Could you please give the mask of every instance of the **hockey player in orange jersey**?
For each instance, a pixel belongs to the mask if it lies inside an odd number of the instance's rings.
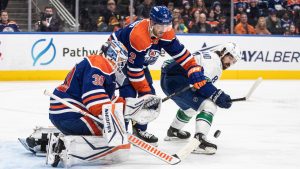
[[[154,64],[160,55],[162,50],[166,51],[174,60],[184,68],[189,79],[191,85],[198,89],[207,83],[203,74],[203,70],[201,66],[197,65],[195,59],[185,47],[178,40],[175,35],[174,29],[172,29],[172,15],[166,6],[154,6],[150,12],[150,19],[145,19],[134,22],[126,27],[115,32],[110,36],[109,40],[117,40],[123,43],[128,50],[128,58],[127,65],[123,70],[125,77],[119,85],[120,93],[121,97],[139,97],[148,94],[155,94],[155,90],[152,85],[152,78],[148,66]],[[133,123],[133,134],[146,141],[155,145],[158,141],[158,138],[146,131],[148,125],[142,125],[137,123]]]

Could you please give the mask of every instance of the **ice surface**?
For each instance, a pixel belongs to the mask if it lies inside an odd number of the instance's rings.
[[[264,80],[247,102],[235,102],[230,110],[219,109],[214,119],[212,128],[209,135],[209,139],[218,145],[218,149],[217,154],[210,156],[192,154],[179,164],[175,166],[170,166],[138,149],[133,147],[130,159],[129,161],[121,164],[105,166],[76,166],[71,168],[77,169],[82,168],[90,169],[107,168],[133,169],[137,168],[148,169],[174,168],[197,169],[300,169],[300,81],[268,81]],[[0,169],[36,169],[53,168],[45,165],[45,158],[35,156],[23,148],[17,139],[18,137],[25,138],[31,134],[35,126],[50,126],[51,124],[48,118],[48,97],[43,95],[43,89],[53,90],[62,81],[50,81],[48,82],[0,82],[0,110],[1,114],[0,123]],[[158,119],[151,123],[148,131],[153,133],[159,137],[159,148],[169,152],[174,153],[180,149],[185,143],[164,142],[163,139],[169,126],[175,115],[178,107],[170,100],[163,103],[162,112]],[[254,81],[236,81],[222,80],[217,83],[217,86],[230,94],[232,98],[245,96]],[[194,132],[194,117],[191,121],[184,129]],[[155,81],[155,85],[158,95],[165,97],[159,86],[159,82]],[[212,137],[213,133],[218,129],[223,131],[218,139]]]

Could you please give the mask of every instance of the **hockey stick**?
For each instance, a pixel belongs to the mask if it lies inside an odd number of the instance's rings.
[[[185,159],[190,153],[191,155],[191,152],[197,148],[201,143],[198,139],[194,138],[192,138],[186,145],[177,152],[174,156],[179,158],[181,160]]]
[[[162,102],[164,102],[168,100],[174,96],[178,95],[186,91],[191,88],[193,87],[187,86],[182,89],[176,92],[175,92],[168,96],[162,99]]]
[[[252,94],[262,81],[262,79],[260,76],[254,83],[251,87],[246,96],[244,97],[233,99],[229,100],[232,102],[241,101],[245,101],[249,99]]]
[[[145,151],[150,154],[167,163],[173,165],[180,163],[181,161],[179,158],[174,155],[171,155],[161,150],[142,140],[133,135],[128,133],[128,141],[132,144],[144,151]],[[49,96],[54,99],[62,103],[70,108],[75,111],[80,113],[85,116],[87,116],[97,122],[99,122],[101,123],[100,119],[77,107],[48,91],[46,89],[44,92],[45,95]]]

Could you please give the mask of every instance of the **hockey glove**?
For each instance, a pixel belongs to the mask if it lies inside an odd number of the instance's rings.
[[[223,92],[222,90],[218,89],[219,90],[215,91],[211,97],[211,98],[214,103],[221,108],[226,108],[226,109],[230,108],[232,104],[231,99],[231,97]]]
[[[157,96],[153,95],[145,95],[145,96],[138,98],[126,98],[126,106],[124,114],[125,118],[134,120],[136,121],[140,124],[146,124],[152,121],[157,118],[160,112],[161,108],[162,101],[160,100],[162,99]]]
[[[201,66],[195,66],[193,67],[188,70],[188,74],[189,82],[194,88],[199,89],[206,84],[206,79],[203,73],[202,68]]]

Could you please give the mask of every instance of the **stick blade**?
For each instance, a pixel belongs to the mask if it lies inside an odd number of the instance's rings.
[[[174,165],[180,163],[181,161],[177,156],[168,154],[168,153],[161,150],[144,141],[133,135],[129,134],[128,135],[128,141],[132,144],[140,149],[165,162],[169,164]]]
[[[178,151],[175,155],[176,156],[181,160],[185,159],[189,154],[199,146],[201,142],[197,139],[196,138],[192,138],[183,148]]]
[[[263,80],[262,77],[259,77],[254,83],[246,96],[246,100],[248,100],[252,94],[256,89],[262,81]]]

